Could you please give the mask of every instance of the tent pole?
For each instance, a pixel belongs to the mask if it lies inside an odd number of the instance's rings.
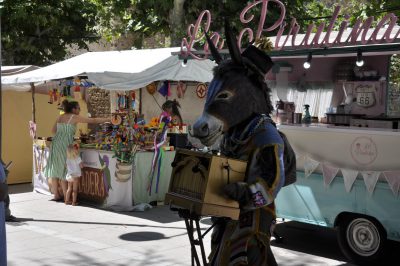
[[[142,115],[142,88],[140,88],[139,91],[139,114]]]
[[[2,122],[2,111],[3,107],[2,96],[2,83],[1,79],[2,65],[2,54],[1,35],[1,10],[0,12],[0,163],[4,164],[2,156],[2,129],[3,131]]]
[[[36,114],[35,97],[35,86],[33,82],[30,83],[31,88],[32,102],[32,120],[35,124],[36,122]]]

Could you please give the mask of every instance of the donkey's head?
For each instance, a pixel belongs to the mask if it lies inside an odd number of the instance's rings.
[[[202,116],[196,122],[193,127],[194,137],[198,137],[204,145],[210,146],[217,140],[219,136],[251,118],[257,114],[269,114],[273,109],[270,99],[270,91],[264,81],[264,77],[273,64],[269,56],[264,53],[253,46],[249,46],[243,53],[240,53],[236,39],[227,25],[225,31],[231,58],[231,60],[222,61],[220,56],[207,35],[206,36],[211,50],[218,65],[214,70],[214,77],[209,85],[207,97]]]

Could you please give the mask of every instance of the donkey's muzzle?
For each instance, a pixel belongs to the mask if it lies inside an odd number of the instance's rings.
[[[215,143],[215,142],[222,133],[223,129],[223,122],[218,119],[217,118],[206,113],[202,113],[204,114],[197,120],[193,126],[193,137],[195,137],[199,139],[205,146],[210,146]]]
[[[208,122],[201,119],[200,119],[196,121],[196,122],[193,126],[193,136],[200,139],[208,136],[210,132]]]

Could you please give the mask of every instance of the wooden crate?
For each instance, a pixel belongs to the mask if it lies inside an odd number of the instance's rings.
[[[196,152],[182,149],[178,149],[174,161],[172,174],[168,192],[165,198],[165,203],[185,209],[187,209],[196,214],[203,216],[212,216],[229,217],[233,219],[238,219],[240,210],[237,201],[231,200],[224,196],[222,189],[228,182],[228,174],[230,183],[243,181],[245,177],[247,162],[200,152]]]

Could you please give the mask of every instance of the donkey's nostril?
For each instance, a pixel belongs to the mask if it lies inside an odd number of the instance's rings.
[[[201,128],[201,129],[203,132],[207,132],[209,128],[208,129],[208,125],[206,122]]]

